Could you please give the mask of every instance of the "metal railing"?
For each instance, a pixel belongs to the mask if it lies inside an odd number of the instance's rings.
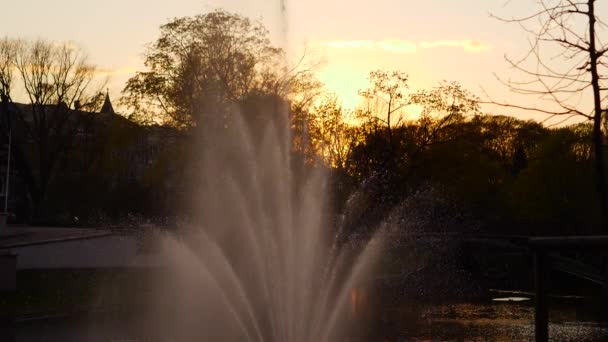
[[[528,239],[528,243],[532,250],[534,261],[535,301],[535,341],[540,342],[544,342],[548,341],[548,305],[546,288],[548,275],[551,266],[548,261],[551,252],[575,251],[596,252],[608,250],[608,236],[567,236],[565,237],[536,237]],[[606,289],[606,284],[604,281],[604,286]],[[605,279],[605,273],[603,278]]]

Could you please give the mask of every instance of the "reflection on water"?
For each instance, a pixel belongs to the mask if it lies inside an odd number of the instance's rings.
[[[396,340],[403,341],[530,341],[534,339],[534,327],[533,322],[534,312],[532,302],[521,302],[505,299],[505,301],[496,301],[488,303],[463,303],[444,305],[430,305],[417,308],[420,319],[404,325],[403,335]],[[549,328],[552,341],[576,341],[580,342],[606,340],[608,336],[608,329],[593,321],[586,321],[579,319],[586,317],[577,315],[578,305],[568,304],[553,307],[550,316],[551,322]]]
[[[531,300],[531,298],[525,297],[501,297],[499,298],[493,298],[492,301],[499,302],[520,302],[527,301]]]
[[[413,303],[398,309],[384,310],[375,318],[382,321],[381,327],[366,340],[373,341],[530,341],[534,338],[533,315],[533,301],[516,302],[512,301],[488,301],[478,303],[422,304]],[[119,340],[162,341],[157,337],[146,334],[146,323],[138,320],[136,315],[118,318],[117,314],[19,323],[16,330],[16,342],[46,341],[51,342],[107,342]],[[599,325],[590,313],[589,307],[580,301],[552,305],[551,311],[550,337],[552,341],[566,341],[581,342],[607,340],[608,336],[608,329]],[[363,304],[364,298],[355,291],[351,298],[356,304]],[[364,306],[357,306],[358,311]]]

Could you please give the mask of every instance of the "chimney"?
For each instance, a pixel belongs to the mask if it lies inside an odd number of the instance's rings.
[[[74,108],[76,111],[80,111],[81,107],[81,105],[80,100],[75,100],[74,104]]]

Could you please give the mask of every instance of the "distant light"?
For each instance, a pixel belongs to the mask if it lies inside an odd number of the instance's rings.
[[[527,301],[531,300],[531,298],[525,297],[501,297],[499,298],[493,298],[492,301],[501,302],[518,302]]]

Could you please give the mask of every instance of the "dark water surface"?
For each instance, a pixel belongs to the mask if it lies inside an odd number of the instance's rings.
[[[533,319],[534,313],[532,301],[508,301],[465,302],[445,304],[413,304],[397,309],[386,310],[377,317],[379,324],[367,341],[531,341],[534,337]],[[18,342],[79,342],[88,341],[92,342],[167,341],[161,337],[147,335],[145,322],[141,322],[135,314],[120,318],[116,315],[96,314],[78,317],[47,319],[21,322],[16,325],[14,340]],[[550,337],[552,341],[597,341],[608,340],[608,329],[598,323],[597,317],[590,308],[589,301],[578,299],[569,302],[554,304],[551,309]]]
[[[404,324],[401,328],[397,328],[401,333],[389,339],[397,341],[532,341],[534,337],[534,313],[533,302],[492,302],[490,303],[455,303],[451,304],[422,306],[417,310],[417,317]],[[551,310],[550,336],[552,341],[602,341],[608,339],[608,329],[599,324],[596,319],[590,317],[585,313],[579,313],[577,305],[561,305]]]

